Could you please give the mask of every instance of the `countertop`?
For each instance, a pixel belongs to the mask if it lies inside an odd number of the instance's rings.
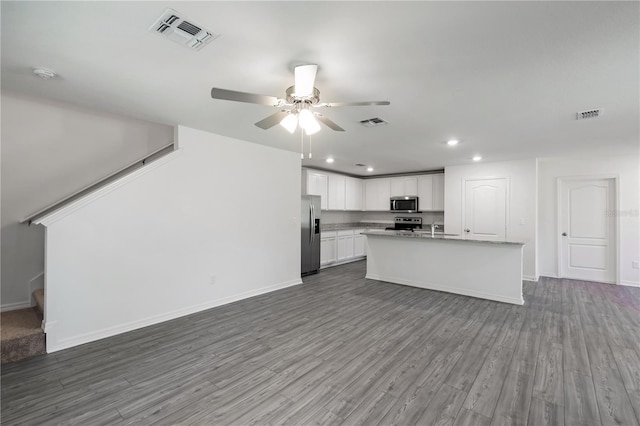
[[[436,232],[433,238],[430,231],[416,231],[412,232],[408,231],[378,230],[369,230],[362,233],[365,235],[398,238],[406,238],[430,240],[462,241],[478,243],[504,244],[519,245],[525,245],[524,241],[510,239],[500,240],[486,240],[466,238],[464,236],[445,234]]]
[[[386,227],[393,226],[393,223],[384,223],[362,222],[356,222],[352,223],[328,224],[321,224],[321,232],[325,232],[345,230],[363,229],[380,230],[384,230]]]

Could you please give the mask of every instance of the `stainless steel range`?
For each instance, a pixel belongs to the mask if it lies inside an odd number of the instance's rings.
[[[395,230],[412,231],[416,229],[422,229],[422,217],[395,217],[394,221],[396,226],[386,228],[386,230]]]

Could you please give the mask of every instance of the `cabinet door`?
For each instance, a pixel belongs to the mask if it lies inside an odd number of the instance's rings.
[[[390,185],[391,179],[387,178],[381,179],[373,179],[365,180],[365,210],[376,211],[390,211]]]
[[[422,212],[423,211],[433,210],[433,175],[426,175],[418,177],[418,186],[419,208]]]
[[[415,196],[418,194],[418,181],[417,177],[405,177],[407,178],[403,178],[403,188],[405,193],[402,195]]]
[[[345,210],[345,176],[341,175],[332,175],[328,175],[328,210]]]
[[[365,236],[363,235],[355,235],[354,238],[354,257],[361,257],[365,256]]]
[[[437,210],[442,211],[444,210],[444,203],[445,181],[445,175],[441,173],[442,174],[433,174],[433,210]]]
[[[337,238],[337,261],[341,261],[349,259],[354,257],[354,239],[353,235],[349,236],[341,236]]]
[[[383,179],[375,179],[376,183],[377,193],[377,201],[375,210],[382,211],[390,211],[390,178],[385,178]]]
[[[307,195],[317,195],[321,197],[321,210],[327,210],[328,180],[328,175],[315,172],[307,172]]]
[[[404,183],[403,178],[391,178],[390,183],[390,196],[402,196],[406,195],[404,189]]]
[[[364,210],[372,211],[375,210],[378,202],[378,193],[377,182],[373,178],[369,180],[365,180],[365,206]]]
[[[326,265],[332,263],[336,261],[336,240],[335,236],[330,238],[321,238],[321,265]]]
[[[400,177],[396,178],[390,178],[390,196],[414,196],[418,194],[418,177]]]
[[[356,178],[346,177],[345,188],[345,210],[354,210],[359,211],[363,210],[363,184],[362,180]]]

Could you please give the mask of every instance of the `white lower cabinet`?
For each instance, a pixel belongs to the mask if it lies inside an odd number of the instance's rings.
[[[354,257],[358,258],[366,256],[366,236],[362,235],[363,229],[359,229],[354,231]]]
[[[327,265],[331,264],[336,262],[337,255],[336,244],[336,238],[337,234],[334,230],[333,232],[321,232],[320,257],[321,257],[320,261],[321,267]]]
[[[365,236],[362,235],[363,229],[355,230],[327,231],[321,233],[321,267],[323,267],[345,263],[361,259],[366,255],[365,250]]]
[[[338,231],[337,238],[337,261],[340,262],[354,257],[354,233],[353,229],[348,231]]]

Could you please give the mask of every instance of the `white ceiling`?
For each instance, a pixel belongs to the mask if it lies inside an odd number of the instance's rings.
[[[430,170],[449,165],[469,163],[472,156],[480,153],[485,161],[612,152],[637,155],[639,135],[639,2],[216,2],[2,2],[2,88],[69,102],[167,124],[181,124],[249,141],[295,151],[300,149],[300,133],[292,135],[278,125],[266,131],[252,125],[277,110],[271,107],[210,99],[211,86],[284,98],[284,90],[293,84],[293,66],[304,63],[320,64],[316,84],[323,102],[389,100],[390,106],[343,107],[321,111],[347,131],[337,133],[325,127],[312,138],[313,159],[302,164],[367,175],[355,162],[374,166],[376,174]],[[197,53],[147,31],[151,24],[169,7],[222,36]],[[57,80],[43,81],[31,75],[32,66],[44,66],[59,72]],[[576,121],[575,112],[604,107],[604,115],[598,119]],[[380,116],[390,124],[366,129],[357,121]],[[454,136],[462,141],[456,148],[449,148],[443,143]],[[337,159],[332,166],[323,161],[328,155]]]

